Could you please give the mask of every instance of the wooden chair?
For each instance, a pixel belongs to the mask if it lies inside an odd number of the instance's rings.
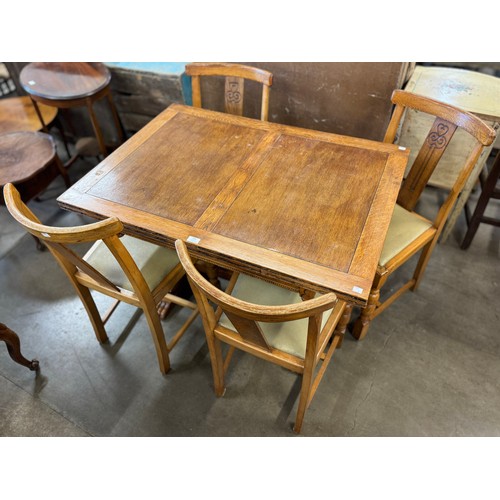
[[[239,64],[223,63],[194,63],[186,65],[185,70],[186,74],[192,77],[192,103],[194,107],[202,107],[200,76],[221,76],[225,77],[225,112],[231,114],[243,116],[244,88],[244,79],[252,80],[262,84],[261,120],[267,121],[268,117],[269,99],[269,93],[273,76],[270,72],[256,68]]]
[[[233,273],[225,293],[204,279],[194,266],[184,242],[177,240],[176,247],[179,258],[186,272],[202,317],[211,359],[215,393],[219,397],[225,394],[224,376],[235,348],[240,349],[302,375],[302,384],[294,431],[300,433],[305,412],[311,401],[335,349],[340,347],[349,317],[349,307],[332,293],[302,301],[299,294],[244,275]],[[222,343],[229,344],[230,348],[224,361],[221,347]],[[315,378],[314,371],[320,360],[324,360]],[[209,301],[220,306],[215,313]]]
[[[383,142],[394,143],[405,109],[410,108],[436,117],[428,134],[425,138],[418,154],[401,187],[370,294],[368,303],[354,325],[353,334],[359,341],[366,336],[371,321],[383,311],[407,290],[416,290],[422,278],[427,264],[448,216],[483,149],[492,143],[495,137],[495,131],[474,115],[447,104],[425,97],[397,89],[392,96],[392,102],[396,105]],[[415,208],[422,192],[458,127],[475,138],[473,149],[463,165],[453,186],[433,221],[423,217],[415,212]],[[392,273],[419,251],[422,251],[412,278],[384,302],[380,302],[380,290]]]
[[[169,353],[198,314],[196,304],[168,293],[185,274],[182,266],[177,259],[176,252],[135,238],[119,235],[123,230],[123,224],[115,217],[81,227],[67,227],[59,228],[43,225],[24,203],[15,187],[10,183],[4,187],[4,197],[7,208],[13,217],[30,233],[44,242],[72,283],[86,310],[98,341],[102,344],[108,340],[104,325],[121,300],[143,310],[150,328],[157,354],[161,372],[166,373],[170,367]],[[164,298],[194,311],[167,345],[162,326],[155,307]],[[101,317],[89,290],[94,290],[116,299],[109,310]],[[95,242],[83,258],[79,257],[68,245],[86,243]]]
[[[474,212],[468,221],[468,229],[460,247],[465,250],[469,247],[481,223],[489,224],[495,226],[500,227],[500,219],[484,215],[490,199],[496,199],[500,200],[500,187],[497,187],[497,184],[500,179],[500,151],[498,151],[492,166],[484,181],[481,182],[481,193],[476,205]]]

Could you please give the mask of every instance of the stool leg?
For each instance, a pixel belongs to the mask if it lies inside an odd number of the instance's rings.
[[[14,361],[22,365],[27,367],[33,371],[37,370],[39,367],[39,362],[35,359],[30,361],[22,355],[20,347],[20,341],[18,335],[7,327],[5,324],[0,323],[0,340],[6,343],[9,355]]]
[[[473,214],[470,220],[469,226],[460,248],[466,250],[470,245],[481,222],[488,203],[496,187],[497,182],[500,177],[500,152],[498,152],[491,170],[485,182],[482,187],[482,191]]]
[[[104,141],[103,135],[93,108],[93,103],[91,99],[87,99],[87,106],[96,137],[98,141],[99,147],[101,153],[105,158],[107,155],[107,150]]]

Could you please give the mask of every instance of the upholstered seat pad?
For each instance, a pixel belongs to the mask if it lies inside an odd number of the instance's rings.
[[[176,252],[142,240],[124,235],[120,240],[127,249],[141,271],[151,291],[161,282],[161,281],[179,262]],[[86,261],[107,278],[116,285],[127,290],[133,291],[132,285],[127,278],[122,269],[106,245],[101,241],[97,241],[83,258]]]
[[[387,235],[379,262],[379,265],[383,266],[419,236],[432,226],[431,222],[426,220],[396,204],[390,224]]]
[[[263,305],[284,305],[303,302],[299,294],[246,275],[240,274],[235,286],[231,295],[246,302]],[[304,358],[305,356],[308,325],[308,318],[298,320],[279,323],[271,323],[259,322],[263,335],[270,346],[292,355]],[[234,331],[234,327],[224,313],[219,320],[219,324]],[[332,311],[323,312],[322,327],[326,323]]]

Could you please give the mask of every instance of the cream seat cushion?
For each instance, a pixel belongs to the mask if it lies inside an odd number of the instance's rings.
[[[240,274],[235,286],[231,295],[246,302],[263,305],[284,305],[303,302],[299,294],[252,277]],[[272,347],[303,359],[305,355],[308,325],[308,318],[280,323],[270,323],[262,322],[258,323],[268,344]],[[234,327],[224,313],[219,320],[219,324],[234,331]],[[322,328],[324,326],[332,311],[323,312]]]
[[[396,204],[385,241],[381,256],[379,260],[379,265],[383,266],[419,236],[432,226],[430,222]]]
[[[124,235],[120,240],[127,249],[141,271],[151,291],[161,282],[161,281],[179,262],[176,252],[142,240]],[[133,289],[131,284],[113,255],[102,241],[97,241],[86,254],[83,259],[91,265],[113,283],[119,287],[132,291]]]

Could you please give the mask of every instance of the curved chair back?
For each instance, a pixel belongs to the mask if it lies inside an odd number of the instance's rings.
[[[6,184],[4,188],[5,203],[13,218],[30,233],[43,241],[72,283],[86,310],[98,341],[102,343],[108,340],[104,325],[120,301],[126,302],[143,310],[152,334],[161,372],[166,373],[170,367],[169,353],[198,314],[197,305],[171,293],[173,288],[185,274],[174,251],[127,236],[119,237],[124,225],[115,217],[83,226],[73,227],[55,227],[44,225],[23,202],[19,193],[13,184]],[[189,308],[193,311],[174,336],[169,345],[166,341],[157,308],[163,300]],[[94,290],[114,298],[115,302],[102,318],[89,290]],[[94,242],[94,244],[84,257],[79,257],[68,245],[87,243]]]
[[[66,245],[94,242],[102,240],[113,254],[134,288],[140,285],[137,282],[142,276],[130,254],[117,236],[123,229],[122,223],[116,218],[111,218],[81,227],[55,227],[43,225],[35,215],[24,203],[14,185],[9,183],[4,188],[4,196],[7,209],[16,221],[20,224],[30,233],[43,241],[49,250],[66,272],[73,275],[79,270],[104,287],[116,291],[120,289],[106,277],[74,252]]]
[[[186,65],[185,70],[186,74],[192,77],[192,94],[193,106],[198,107],[202,107],[200,76],[218,76],[225,77],[225,87],[224,96],[225,112],[231,114],[243,116],[244,91],[244,80],[251,80],[262,84],[262,95],[260,119],[265,121],[268,119],[269,97],[269,92],[273,76],[270,72],[256,68],[240,64],[222,63],[194,63]]]

